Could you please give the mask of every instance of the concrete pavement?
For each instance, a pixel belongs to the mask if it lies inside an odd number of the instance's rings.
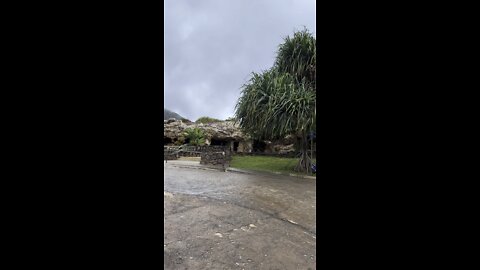
[[[200,170],[187,167],[197,165],[186,161],[169,161],[164,167],[164,249],[165,269],[315,269],[316,261],[316,182],[311,180],[277,175],[273,176],[230,173],[216,170]]]

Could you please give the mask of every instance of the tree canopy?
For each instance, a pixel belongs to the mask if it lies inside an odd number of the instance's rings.
[[[293,38],[287,37],[279,47],[274,66],[269,70],[259,73],[252,73],[251,79],[243,86],[241,95],[236,106],[236,118],[242,128],[254,137],[261,139],[273,139],[283,137],[290,134],[306,133],[316,129],[316,89],[315,78],[316,54],[315,38],[306,30],[294,33]]]

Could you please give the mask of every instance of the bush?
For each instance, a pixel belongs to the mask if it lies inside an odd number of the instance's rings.
[[[188,123],[186,124],[191,123],[193,122],[188,119],[184,118],[183,118],[180,120],[184,123]]]
[[[208,117],[204,116],[206,117],[201,117],[198,119],[197,119],[195,123],[201,123],[205,124],[217,122],[221,122],[221,120],[213,118]]]
[[[174,144],[178,146],[183,145],[185,142],[185,138],[182,136],[180,136]]]
[[[191,145],[198,146],[204,145],[206,141],[204,132],[201,129],[197,128],[189,128],[184,131],[184,134],[185,138],[189,140],[189,144]]]

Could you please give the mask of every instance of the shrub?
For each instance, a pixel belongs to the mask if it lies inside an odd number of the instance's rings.
[[[185,142],[185,137],[181,136],[180,136],[174,144],[178,146],[183,145]]]
[[[191,123],[193,122],[188,119],[184,118],[183,118],[180,120],[184,123],[188,123],[186,124]]]
[[[200,146],[205,144],[205,135],[203,131],[201,129],[197,128],[189,128],[184,131],[184,134],[185,138],[189,140],[189,144],[192,145],[196,146]]]
[[[221,120],[217,119],[204,116],[205,117],[199,117],[201,118],[197,119],[195,123],[201,123],[205,124],[217,122],[221,122]]]

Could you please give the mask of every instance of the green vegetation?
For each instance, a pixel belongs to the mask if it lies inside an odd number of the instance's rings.
[[[306,30],[295,32],[293,38],[287,37],[284,39],[284,43],[280,45],[274,66],[280,73],[288,73],[296,78],[297,83],[305,84],[314,91],[316,90],[316,40],[314,36]]]
[[[175,142],[174,145],[175,145],[179,146],[184,144],[185,142],[185,137],[181,136],[179,136]]]
[[[201,123],[205,124],[217,122],[221,122],[221,120],[217,119],[204,116],[205,117],[201,117],[194,122],[197,123]]]
[[[233,156],[230,165],[233,168],[243,169],[247,170],[269,172],[279,172],[285,174],[292,173],[299,160],[298,158],[283,158],[279,157],[259,156]]]
[[[188,139],[190,145],[199,146],[206,144],[205,143],[205,136],[204,132],[201,129],[197,128],[189,128],[190,129],[186,129],[184,132],[185,139]]]
[[[316,85],[315,81],[316,71],[316,39],[306,30],[297,32],[293,34],[293,38],[287,37],[279,47],[278,53],[273,67],[269,70],[259,73],[253,73],[251,79],[242,88],[242,92],[235,109],[235,117],[244,132],[259,140],[270,140],[281,139],[288,135],[295,135],[298,139],[296,146],[300,153],[297,165],[294,170],[309,173],[311,169],[312,160],[307,151],[311,146],[307,136],[311,132],[316,130]]]

